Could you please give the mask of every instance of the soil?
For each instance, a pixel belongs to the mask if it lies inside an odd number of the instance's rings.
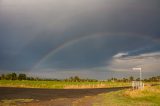
[[[120,90],[128,87],[109,88],[105,88],[91,89],[48,89],[30,88],[16,88],[4,87],[0,87],[0,102],[1,100],[12,99],[33,99],[33,101],[29,103],[17,103],[17,105],[24,106],[71,106],[82,98],[86,98],[86,103],[79,105],[75,105],[78,106],[84,106],[91,106],[93,97],[97,95],[102,93],[106,93],[108,92]]]

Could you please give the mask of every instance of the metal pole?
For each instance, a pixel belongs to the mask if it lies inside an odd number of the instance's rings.
[[[139,69],[140,71],[140,82],[142,79],[142,74],[141,69]]]
[[[142,68],[140,68],[140,88],[143,89],[144,87],[144,85],[141,80],[142,80]]]

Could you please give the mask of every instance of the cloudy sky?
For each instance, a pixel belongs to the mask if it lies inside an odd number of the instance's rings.
[[[142,67],[144,77],[160,74],[160,0],[0,0],[0,73],[15,72],[22,72],[30,75],[49,78],[64,78],[75,75],[85,78],[89,78],[104,79],[112,77],[126,77],[132,75],[136,77],[138,76],[138,72],[132,70],[133,67]]]

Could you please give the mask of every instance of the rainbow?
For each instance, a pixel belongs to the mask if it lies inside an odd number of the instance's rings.
[[[97,33],[97,34],[82,36],[76,37],[71,39],[71,40],[63,42],[60,46],[59,44],[58,46],[47,53],[34,65],[32,69],[36,69],[37,68],[44,62],[52,56],[52,57],[57,53],[66,47],[67,47],[80,41],[85,40],[90,38],[94,38],[98,37],[107,36],[117,35],[122,36],[122,35],[131,36],[140,36],[138,34],[128,33]],[[145,37],[147,36],[141,35],[141,37]]]

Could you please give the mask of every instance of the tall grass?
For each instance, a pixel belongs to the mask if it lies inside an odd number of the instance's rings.
[[[124,96],[126,96],[134,99],[135,98],[151,97],[153,97],[157,96],[158,93],[160,98],[160,86],[153,86],[155,87],[151,86],[145,86],[144,89],[140,89],[134,90],[131,89],[127,90],[124,92]]]
[[[16,80],[0,80],[0,86],[3,87],[16,87],[31,88],[52,88],[61,89],[59,88],[68,89],[76,89],[91,88],[104,88],[117,87],[130,86],[130,83],[120,82],[73,82],[57,81],[30,81],[26,80],[22,81]]]
[[[96,98],[102,98],[97,102],[94,103],[93,102],[94,106],[160,106],[160,86],[146,86],[144,89],[140,90],[134,90],[130,89],[118,91],[107,93],[99,95],[100,96]],[[94,101],[96,101],[95,99]]]

